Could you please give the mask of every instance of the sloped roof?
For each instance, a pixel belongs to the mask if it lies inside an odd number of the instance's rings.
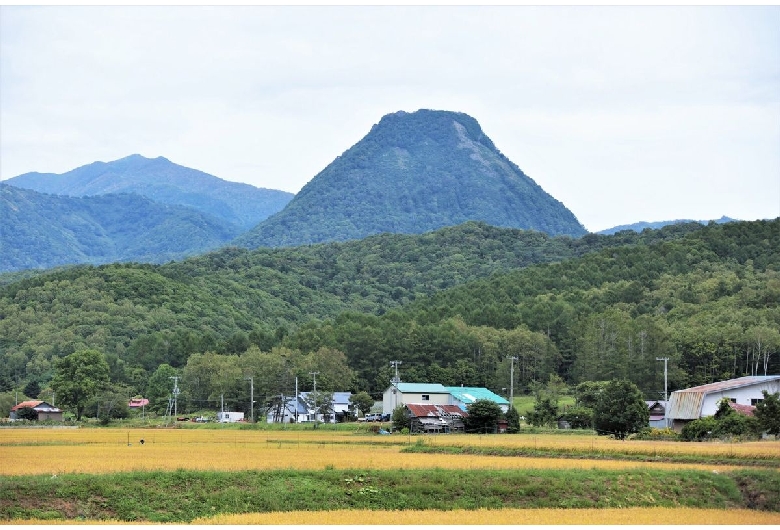
[[[780,381],[780,375],[772,375],[770,376],[747,376],[734,379],[707,384],[680,390],[675,392],[694,392],[706,394],[739,388],[743,387],[777,380]]]
[[[755,411],[756,407],[751,405],[738,404],[729,402],[729,407],[741,414],[748,416],[753,416]]]
[[[414,417],[419,418],[429,417],[430,418],[436,418],[444,416],[457,416],[464,417],[468,415],[465,411],[461,410],[457,405],[446,405],[424,404],[406,404],[406,406]]]
[[[44,402],[40,400],[29,400],[25,401],[19,403],[10,409],[11,411],[15,411],[22,408],[34,408]]]
[[[401,382],[397,384],[398,390],[403,393],[420,393],[443,394],[448,394],[449,392],[443,385],[436,383],[435,384],[429,383],[409,383]]]
[[[333,402],[341,404],[348,404],[351,396],[352,396],[352,392],[333,392]]]
[[[61,410],[51,405],[44,401],[40,400],[29,400],[20,403],[11,408],[10,411],[16,411],[23,408],[31,408],[37,411],[57,412],[61,412]]]
[[[748,376],[689,388],[672,392],[669,402],[667,417],[678,419],[696,419],[700,417],[705,398],[708,394],[724,392],[730,390],[772,382],[776,382],[780,386],[780,374],[770,376]]]
[[[445,387],[450,394],[459,401],[466,404],[470,404],[480,399],[484,399],[492,401],[500,405],[509,405],[509,401],[487,389],[482,387]]]

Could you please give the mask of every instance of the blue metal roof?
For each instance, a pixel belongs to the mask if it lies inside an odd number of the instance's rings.
[[[399,391],[403,393],[423,393],[444,394],[448,394],[449,392],[443,385],[436,383],[437,384],[419,383],[408,383],[400,382],[397,386]]]
[[[487,389],[482,387],[445,387],[448,392],[456,399],[466,404],[470,404],[480,399],[486,399],[494,402],[500,405],[509,405],[509,401]]]

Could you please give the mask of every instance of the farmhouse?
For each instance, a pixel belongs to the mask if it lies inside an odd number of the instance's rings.
[[[657,401],[646,401],[646,405],[648,406],[649,414],[649,426],[655,428],[666,428],[667,426],[665,413],[667,404],[666,401]]]
[[[408,383],[400,382],[395,385],[391,385],[383,394],[383,401],[382,414],[390,414],[398,406],[411,403],[422,404],[447,405],[451,404],[451,395],[447,389],[440,384],[418,383]]]
[[[300,423],[308,420],[311,413],[302,397],[288,396],[290,397],[279,398],[273,401],[268,408],[267,415],[267,423]]]
[[[733,404],[738,406],[732,408],[745,410],[744,407],[754,406],[763,399],[762,391],[766,391],[771,394],[780,392],[780,374],[771,376],[748,376],[720,382],[703,385],[673,392],[669,400],[667,411],[667,418],[674,430],[680,431],[686,422],[708,416],[713,416],[717,410],[719,401],[726,398]]]
[[[504,413],[508,410],[509,404],[507,400],[485,388],[477,387],[445,387],[441,384],[419,383],[408,383],[400,382],[386,389],[383,395],[382,414],[390,414],[397,406],[411,404],[454,405],[465,411],[467,406],[480,399],[487,399],[498,404]]]
[[[410,419],[410,431],[413,433],[424,433],[428,434],[437,433],[463,432],[465,428],[463,418],[468,415],[459,406],[455,405],[417,404],[407,404],[405,407],[405,412]]]
[[[13,420],[20,419],[19,414],[22,409],[28,408],[34,410],[37,414],[38,421],[43,421],[47,420],[56,421],[63,421],[63,411],[51,405],[44,401],[38,400],[31,400],[22,402],[11,408],[9,417]]]
[[[143,408],[149,404],[149,400],[145,398],[131,398],[127,406],[131,409],[136,409]]]
[[[277,398],[268,409],[267,423],[302,423],[315,421],[315,411],[312,406],[314,401],[314,392],[301,392],[297,399],[293,396],[285,397],[283,401]],[[317,413],[316,420],[320,422],[333,423],[346,421],[352,414],[350,400],[352,392],[334,392],[325,412],[321,411]],[[327,394],[319,391],[321,397]]]

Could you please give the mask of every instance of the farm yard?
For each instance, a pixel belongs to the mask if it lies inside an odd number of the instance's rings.
[[[0,428],[0,517],[5,523],[34,522],[166,522],[208,524],[419,524],[420,520],[438,524],[557,524],[597,522],[607,524],[779,524],[780,512],[780,441],[691,443],[652,441],[619,441],[588,434],[449,435],[414,436],[373,434],[358,425],[353,429],[282,430],[241,428],[54,429]]]

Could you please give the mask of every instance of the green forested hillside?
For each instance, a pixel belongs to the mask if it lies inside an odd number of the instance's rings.
[[[655,357],[670,357],[670,388],[747,373],[778,373],[780,310],[780,220],[714,225],[674,225],[658,230],[574,239],[472,223],[419,236],[381,235],[354,242],[251,251],[235,248],[160,266],[130,264],[75,268],[13,282],[0,290],[0,384],[6,389],[34,381],[43,389],[52,375],[52,359],[86,347],[104,351],[112,368],[112,381],[131,392],[153,395],[152,380],[169,385],[168,374],[184,374],[182,400],[196,406],[223,394],[236,406],[246,402],[244,374],[256,374],[256,397],[291,392],[296,374],[304,391],[311,383],[308,373],[318,369],[318,390],[383,390],[391,379],[389,360],[401,360],[401,378],[406,381],[434,381],[452,385],[485,385],[497,391],[509,386],[509,356],[515,356],[516,389],[557,372],[569,382],[627,376],[654,398],[663,387],[662,366]]]
[[[292,198],[294,194],[277,190],[261,189],[247,184],[227,181],[197,170],[178,165],[163,157],[149,158],[137,154],[109,162],[95,162],[61,174],[39,173],[28,173],[8,179],[5,183],[21,188],[47,193],[77,197],[124,193],[133,193],[144,196],[162,204],[186,206],[231,224],[242,230],[247,230],[266,218],[282,209]]]
[[[383,232],[416,234],[469,221],[482,221],[495,226],[530,229],[554,235],[582,236],[586,231],[573,214],[500,153],[472,117],[456,112],[422,110],[412,113],[400,112],[384,116],[364,138],[336,159],[306,185],[285,208],[236,240],[237,244],[250,248],[288,246],[322,242],[352,240]]]
[[[98,264],[129,260],[163,262],[212,249],[235,237],[239,230],[233,225],[190,208],[160,204],[135,194],[118,194],[79,198],[47,194],[0,184],[0,272],[82,263]]]

